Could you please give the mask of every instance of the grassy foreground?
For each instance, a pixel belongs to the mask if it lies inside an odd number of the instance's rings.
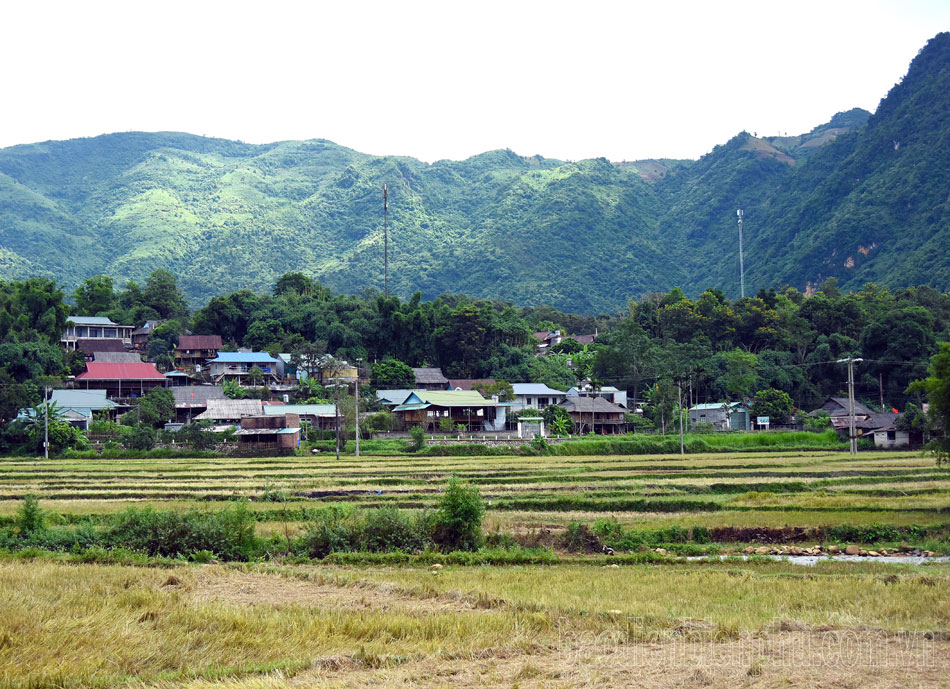
[[[81,547],[68,552],[19,551],[0,555],[0,687],[232,687],[241,689],[364,686],[482,687],[942,686],[950,674],[950,564],[823,563],[811,569],[782,562],[672,560],[648,552],[616,558],[557,553],[536,559],[544,565],[452,564],[506,562],[503,549],[471,558],[363,556],[305,560],[269,549],[259,563],[187,564],[186,559],[134,557]],[[631,537],[661,533],[663,538],[732,529],[752,540],[805,528],[814,534],[891,534],[894,539],[917,538],[944,548],[950,522],[950,474],[915,453],[761,452],[685,456],[423,457],[117,460],[0,461],[0,529],[13,530],[23,494],[37,494],[52,528],[106,530],[128,506],[217,514],[246,499],[257,535],[275,540],[300,533],[305,515],[329,506],[357,511],[386,505],[415,514],[436,504],[448,477],[456,475],[478,486],[487,504],[484,529],[547,546],[572,521]]]
[[[432,674],[440,667],[462,668],[487,662],[500,674],[528,672],[528,686],[576,686],[579,658],[594,659],[650,645],[655,663],[686,653],[701,656],[710,645],[724,656],[725,663],[694,666],[710,677],[754,674],[757,655],[821,642],[831,654],[844,637],[886,657],[896,643],[908,660],[919,654],[918,677],[934,677],[950,668],[950,614],[943,603],[950,597],[950,572],[942,567],[879,570],[830,566],[808,573],[783,563],[682,566],[660,572],[644,566],[597,569],[567,565],[546,568],[447,568],[434,574],[425,569],[265,566],[196,566],[165,569],[7,560],[0,564],[0,682],[9,687],[214,686],[266,687],[375,685],[409,670],[419,686],[478,685],[463,678],[456,683]],[[837,665],[805,656],[767,660],[759,672],[772,681],[795,677],[797,663],[808,661],[827,678],[835,676]],[[911,667],[894,664],[887,669],[892,680],[907,676]],[[856,675],[874,683],[876,674],[861,668]],[[602,686],[623,686],[605,677]]]

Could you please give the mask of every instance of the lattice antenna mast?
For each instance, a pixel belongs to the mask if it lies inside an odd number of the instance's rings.
[[[388,283],[388,184],[383,183],[384,226],[384,296],[388,298],[389,294]]]
[[[737,212],[738,225],[739,241],[739,252],[740,274],[740,290],[741,298],[745,298],[744,266],[743,255],[742,233],[743,223],[743,210],[739,209]]]

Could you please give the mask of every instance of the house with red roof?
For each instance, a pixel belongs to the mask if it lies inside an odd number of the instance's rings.
[[[86,364],[87,371],[75,377],[75,388],[89,390],[105,390],[107,398],[115,400],[139,397],[156,387],[168,387],[168,379],[150,363],[113,363],[92,361]]]

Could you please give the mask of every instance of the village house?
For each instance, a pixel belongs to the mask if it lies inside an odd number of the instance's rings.
[[[285,404],[283,405],[264,405],[263,410],[265,415],[272,416],[287,414],[295,414],[301,422],[308,422],[314,430],[335,430],[337,416],[335,404]],[[342,409],[340,412],[342,425]]]
[[[689,409],[689,425],[694,428],[700,424],[708,424],[718,431],[742,430],[747,431],[751,429],[749,409],[743,404],[736,402],[718,402],[698,404]]]
[[[513,410],[535,409],[542,410],[548,406],[558,404],[566,399],[567,395],[565,392],[553,389],[544,384],[538,383],[512,383],[514,393]]]
[[[565,393],[567,397],[601,397],[612,403],[625,407],[627,407],[627,394],[626,390],[621,390],[613,386],[604,386],[593,389],[589,382],[579,386],[572,387]]]
[[[141,327],[132,331],[131,336],[131,344],[133,349],[140,352],[147,352],[150,338],[155,329],[159,327],[165,321],[155,320],[147,320]]]
[[[142,363],[142,358],[138,353],[125,351],[95,351],[92,361],[103,363]]]
[[[61,343],[69,352],[77,349],[77,340],[119,340],[127,347],[131,347],[131,334],[134,326],[116,324],[108,318],[100,317],[68,316],[66,323],[66,329],[61,338]]]
[[[207,398],[205,411],[196,415],[192,418],[197,421],[207,420],[213,422],[216,427],[224,427],[238,425],[242,418],[252,416],[264,416],[262,400],[256,399],[231,399],[223,396],[222,398]],[[195,386],[200,388],[203,386]]]
[[[118,339],[80,339],[76,341],[74,350],[82,352],[86,361],[101,360],[98,355],[107,353],[118,354],[123,354],[127,353],[127,348],[123,341]],[[136,361],[142,361],[137,356]]]
[[[191,385],[189,386],[177,386],[171,388],[175,401],[176,416],[175,421],[179,423],[190,423],[194,418],[207,410],[209,400],[225,400],[223,387],[208,385]]]
[[[508,405],[500,404],[495,400],[487,400],[475,391],[439,391],[415,390],[400,404],[392,410],[406,426],[422,426],[428,432],[434,432],[440,429],[445,419],[449,420],[453,428],[461,426],[468,432],[483,431],[500,431],[505,429]]]
[[[601,397],[581,397],[568,397],[560,404],[569,414],[573,422],[577,434],[591,433],[611,435],[626,433],[626,409]]]
[[[181,335],[174,351],[174,364],[176,368],[188,371],[202,371],[207,362],[217,358],[222,345],[221,337],[217,335]]]
[[[537,347],[542,353],[559,344],[563,339],[560,329],[554,331],[539,331],[534,333],[534,337],[539,341]]]
[[[418,389],[381,389],[376,391],[376,398],[379,403],[385,406],[392,407],[400,405],[413,393],[420,393],[425,391]]]
[[[245,385],[251,385],[249,374],[254,367],[260,368],[264,375],[262,384],[277,384],[281,383],[283,372],[283,363],[266,353],[260,352],[219,352],[216,358],[209,361],[210,374],[215,383],[221,383],[227,379]]]
[[[75,427],[86,430],[96,414],[112,416],[117,406],[115,402],[107,398],[105,390],[86,390],[56,389],[51,391],[48,403],[51,408],[55,408],[60,418]],[[34,413],[34,408],[20,410],[19,418],[32,417]]]
[[[300,418],[294,413],[282,413],[278,415],[262,415],[241,417],[240,428],[235,433],[238,439],[238,451],[274,451],[280,454],[290,454],[299,446],[301,437]]]
[[[87,370],[75,378],[75,388],[87,390],[104,390],[108,398],[117,401],[140,397],[156,387],[167,387],[168,382],[164,375],[157,370],[153,364],[141,362],[135,363],[106,363],[93,361],[86,364]]]
[[[448,381],[447,390],[469,391],[477,388],[475,387],[487,387],[496,384],[496,379],[488,378],[486,379],[449,379]]]
[[[423,368],[412,368],[415,375],[415,388],[432,391],[447,390],[449,382],[447,378],[443,375],[441,368],[436,368],[427,367]]]

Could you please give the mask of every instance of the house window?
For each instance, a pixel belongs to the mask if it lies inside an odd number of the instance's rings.
[[[896,439],[896,431],[887,431],[887,440],[890,441],[895,441]]]

